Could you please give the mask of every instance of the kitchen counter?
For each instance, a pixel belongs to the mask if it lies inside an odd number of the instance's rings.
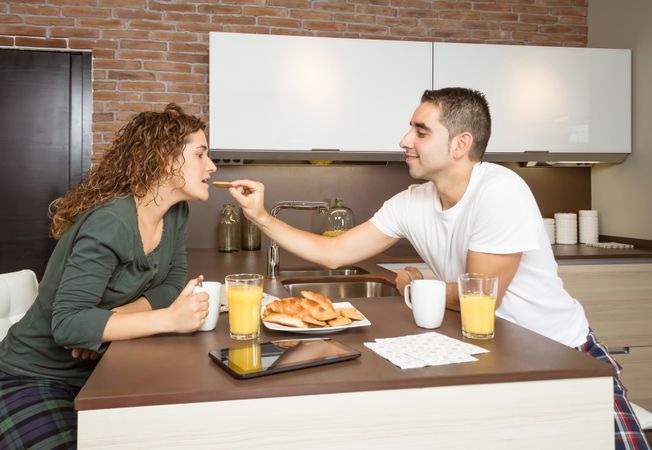
[[[351,300],[373,325],[330,335],[363,353],[355,360],[248,380],[234,380],[207,357],[208,351],[229,346],[227,314],[221,314],[216,330],[185,335],[164,335],[112,343],[76,400],[79,417],[79,447],[193,446],[212,448],[274,448],[341,447],[345,441],[362,448],[388,448],[421,445],[435,440],[445,448],[463,443],[495,448],[597,448],[613,448],[611,366],[501,319],[497,319],[495,340],[472,342],[491,351],[475,362],[405,370],[400,369],[362,345],[379,338],[426,332],[415,325],[410,311],[399,297]],[[189,250],[189,275],[204,274],[207,280],[222,280],[227,273],[248,272],[265,273],[265,251],[222,254],[210,249]],[[459,313],[447,310],[442,327],[435,331],[462,340]],[[397,258],[383,256],[358,264],[377,276],[393,279],[394,273],[376,266],[377,262],[392,262]],[[278,297],[287,295],[279,281],[266,280],[265,291]],[[281,263],[283,268],[307,267],[305,263],[284,252]],[[263,329],[261,340],[298,336]],[[332,435],[314,432],[327,423],[337,432]],[[468,433],[468,429],[480,430],[477,434]]]
[[[628,260],[637,261],[649,259],[652,260],[652,250],[644,248],[618,249],[606,249],[593,247],[581,244],[573,245],[566,245],[556,244],[552,246],[555,258],[559,264],[563,264],[569,260],[577,260],[581,263],[585,263],[589,260],[595,260],[596,263],[603,261],[612,259],[617,260]]]
[[[568,245],[556,244],[552,245],[553,254],[559,265],[570,264],[598,264],[608,262],[620,263],[631,262],[652,262],[652,244],[648,241],[614,237],[608,236],[600,236],[600,242],[612,242],[631,243],[635,245],[635,248],[625,249],[606,249],[593,247],[582,244]],[[409,243],[402,242],[387,250],[385,256],[403,261],[421,261],[416,252]]]

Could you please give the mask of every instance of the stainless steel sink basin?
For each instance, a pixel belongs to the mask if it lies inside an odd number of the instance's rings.
[[[282,284],[289,290],[291,296],[300,296],[300,291],[305,290],[310,290],[326,296],[332,299],[353,298],[365,298],[389,296],[400,296],[400,295],[394,284],[381,278],[373,277],[358,277],[354,278],[340,277],[333,277],[325,279],[292,279],[282,280]]]
[[[321,277],[344,276],[355,275],[368,274],[369,272],[359,267],[356,266],[352,267],[347,267],[335,269],[299,269],[279,270],[279,277],[284,278],[288,278],[292,277],[296,278],[303,277]]]

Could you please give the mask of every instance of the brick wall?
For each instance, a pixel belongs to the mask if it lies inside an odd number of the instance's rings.
[[[4,0],[0,6],[0,47],[91,50],[93,54],[93,116],[94,156],[99,157],[117,129],[136,112],[161,108],[168,102],[178,102],[188,111],[208,119],[208,32],[213,31],[307,35],[341,37],[536,45],[585,46],[587,42],[587,0],[501,0],[497,1],[355,0],[346,1],[288,0],[32,0],[26,1]]]

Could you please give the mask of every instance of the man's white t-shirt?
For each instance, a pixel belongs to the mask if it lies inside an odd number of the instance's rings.
[[[437,277],[449,283],[456,282],[458,275],[465,272],[467,251],[496,254],[522,253],[520,265],[496,312],[498,316],[569,346],[576,347],[584,343],[588,332],[588,322],[581,304],[567,293],[557,272],[557,267],[538,206],[528,186],[516,173],[504,167],[484,161],[475,165],[468,187],[459,202],[444,212],[436,188],[432,182],[412,186],[388,200],[370,221],[382,232],[391,237],[408,239]]]

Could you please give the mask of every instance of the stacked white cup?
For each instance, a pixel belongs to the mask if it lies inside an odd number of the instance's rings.
[[[543,218],[544,223],[544,227],[549,239],[551,244],[555,244],[555,220],[551,218]]]
[[[594,210],[579,210],[579,241],[585,244],[598,242],[599,234],[598,211]]]
[[[578,240],[577,231],[577,214],[573,213],[554,213],[555,223],[555,227],[556,231],[555,235],[557,244],[577,244]]]

